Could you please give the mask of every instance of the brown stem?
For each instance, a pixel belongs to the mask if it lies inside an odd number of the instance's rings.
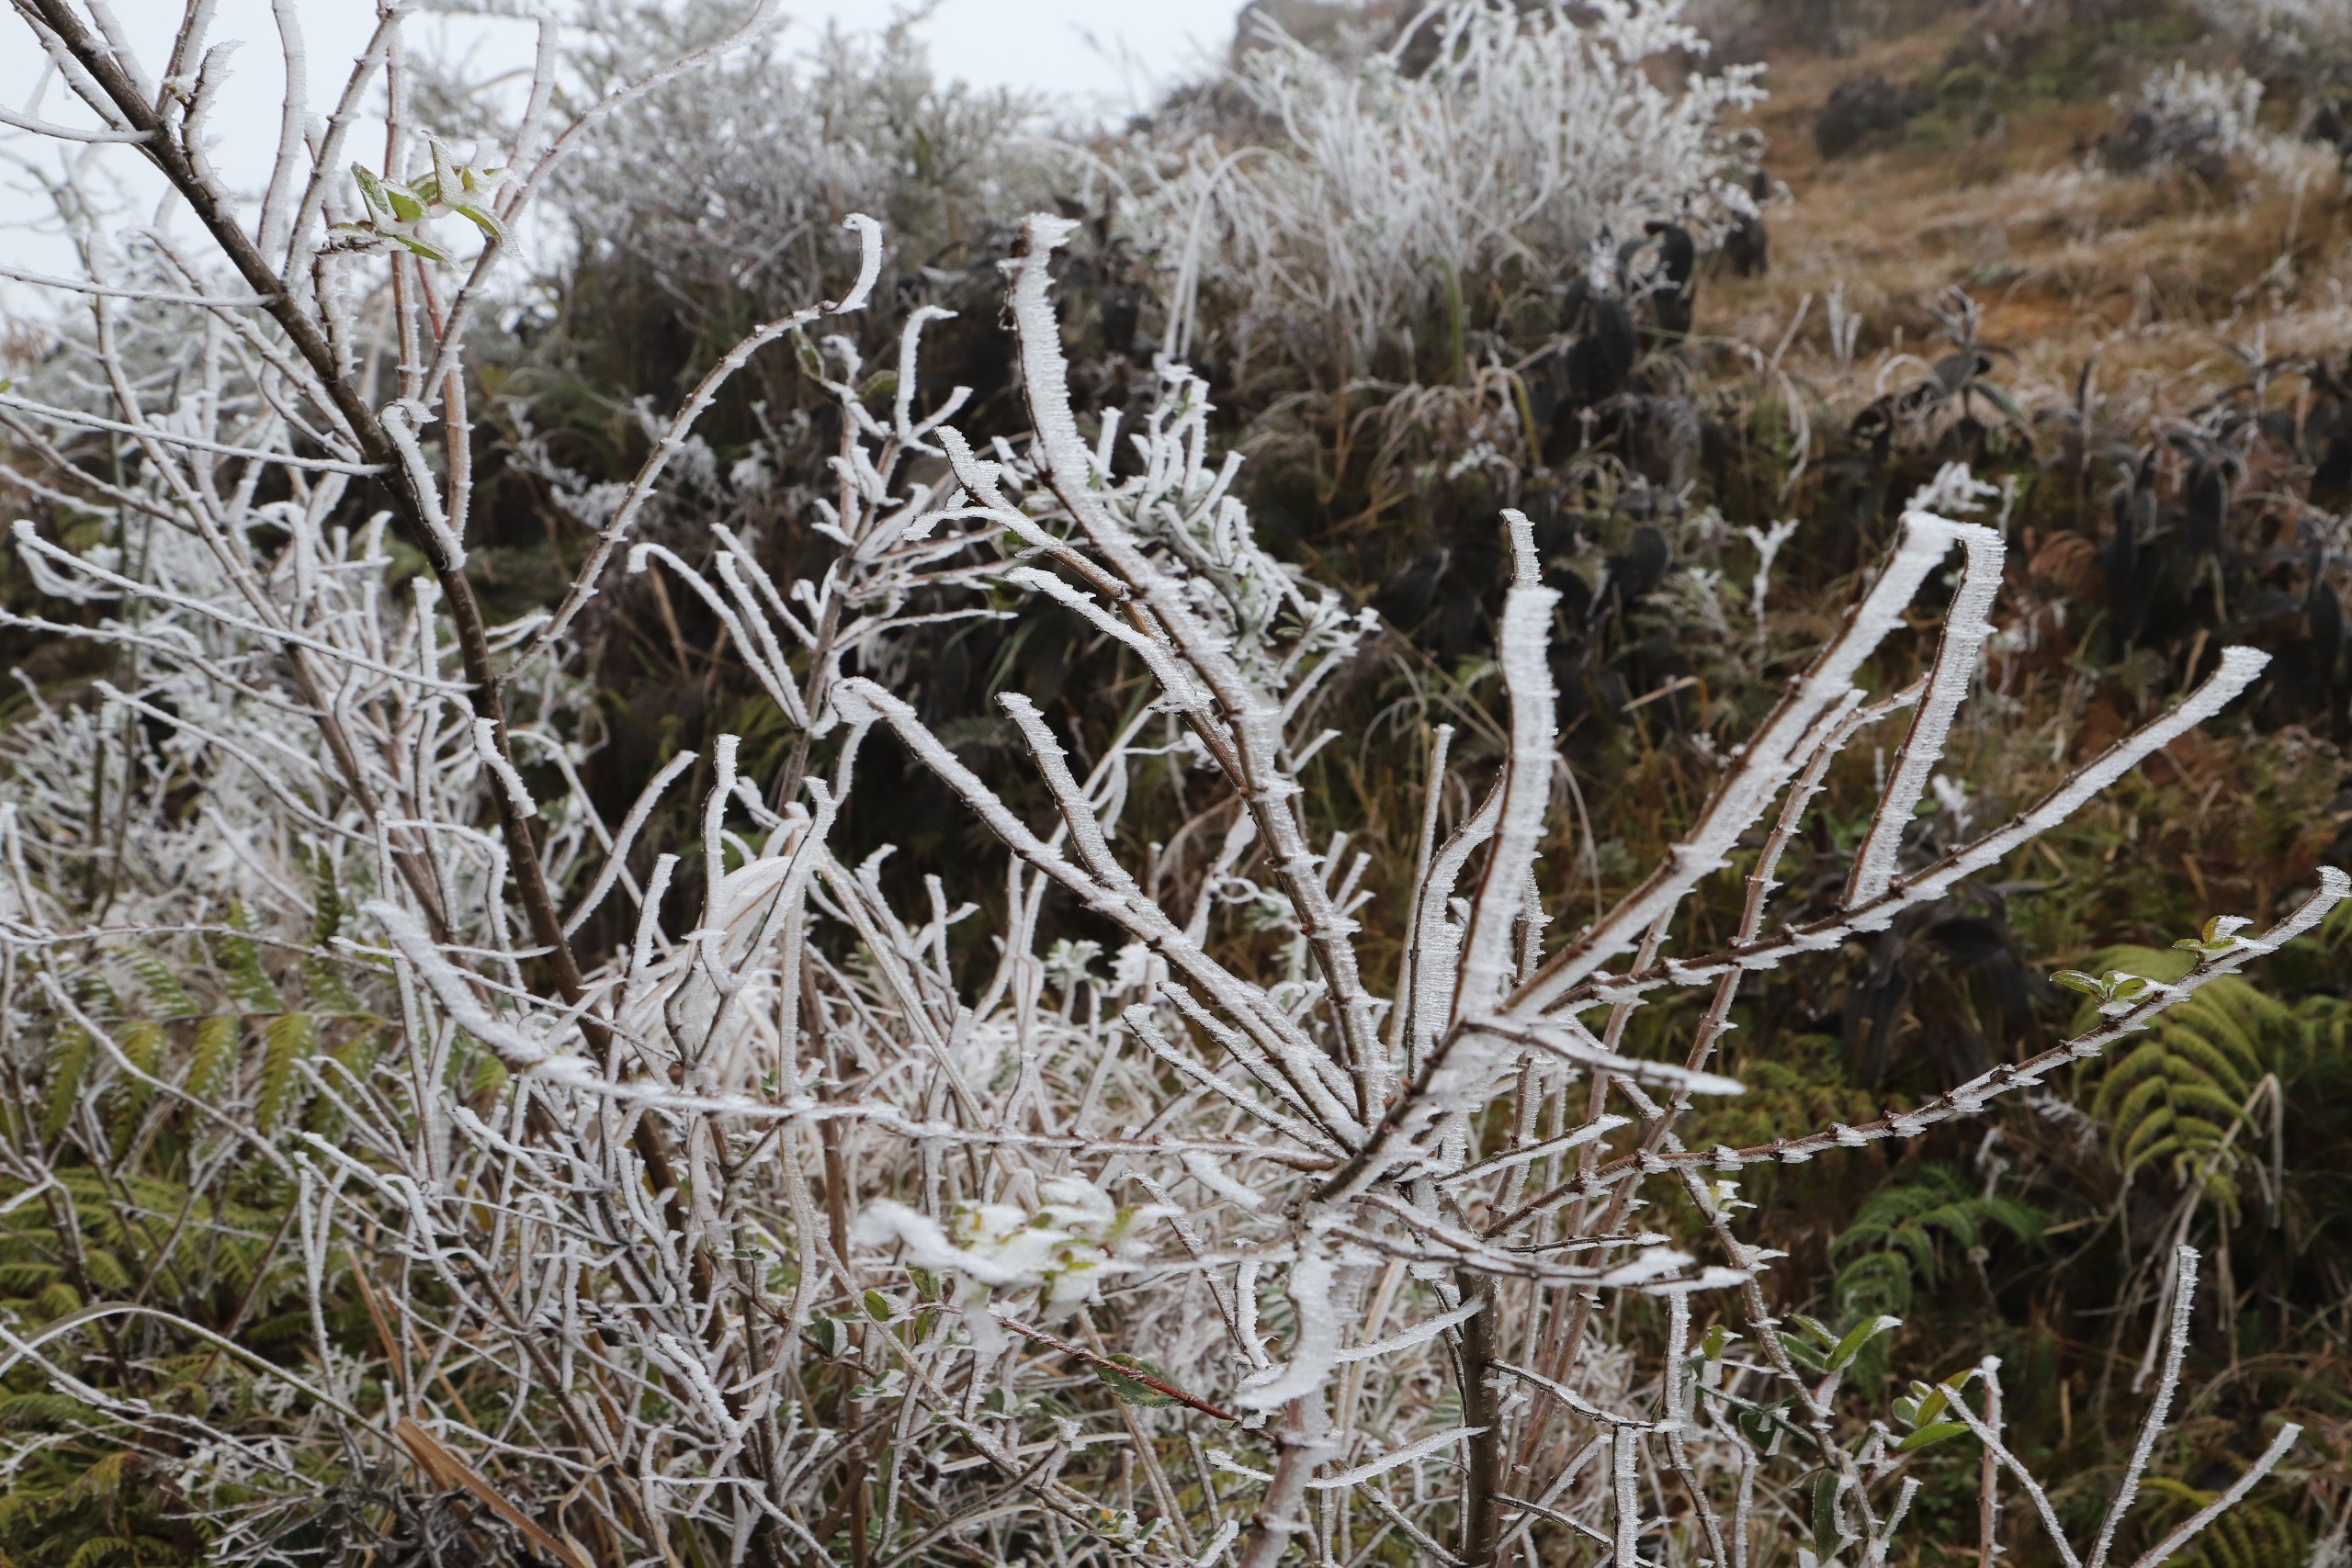
[[[1238,1424],[1242,1419],[1156,1376],[1010,1318],[999,1316],[1001,1325],[1023,1337],[1071,1356],[1098,1370],[1109,1371],[1150,1389],[1172,1400],[1221,1421]]]
[[[1460,1329],[1459,1358],[1464,1424],[1471,1429],[1462,1513],[1462,1559],[1468,1568],[1487,1568],[1495,1560],[1501,1534],[1504,1432],[1500,1408],[1497,1324],[1498,1307],[1491,1278],[1464,1269],[1456,1273],[1464,1304],[1479,1300],[1485,1306],[1467,1319]]]

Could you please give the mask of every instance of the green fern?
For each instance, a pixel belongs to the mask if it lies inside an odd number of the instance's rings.
[[[1910,1310],[1917,1285],[1939,1283],[1943,1272],[1947,1243],[1969,1250],[1982,1246],[1990,1229],[2003,1229],[2023,1241],[2039,1242],[2044,1221],[2040,1210],[2018,1201],[1975,1191],[1961,1173],[1944,1165],[1928,1164],[1902,1173],[1870,1195],[1852,1222],[1831,1244],[1832,1259],[1841,1262],[1832,1286],[1841,1312],[1850,1318],[1883,1314],[1900,1316]]]
[[[2271,1506],[2248,1500],[2238,1504],[2205,1528],[2183,1551],[2170,1560],[2171,1568],[2301,1568],[2312,1551],[2308,1533],[2292,1517]],[[2199,1509],[2212,1503],[2219,1495],[2161,1476],[2143,1481],[2143,1490],[2157,1506],[2152,1510],[2147,1529],[2158,1537]]]
[[[2246,1128],[2263,1084],[2289,1076],[2318,1052],[2342,1050],[2347,1038],[2347,1009],[2334,998],[2315,997],[2292,1009],[2265,995],[2244,977],[2226,974],[2205,982],[2191,997],[2160,1013],[2151,1027],[2087,1071],[2096,1087],[2090,1100],[2091,1114],[2107,1128],[2113,1162],[2127,1179],[2146,1167],[2164,1170],[2177,1186],[2202,1181],[2210,1197],[2234,1209],[2240,1168],[2253,1144]],[[2112,969],[2167,983],[2180,978],[2195,960],[2191,953],[2125,946],[2093,955],[2091,968]],[[2095,1021],[2093,1005],[2086,1003],[2076,1027],[2088,1028]]]
[[[8,1394],[0,1398],[0,1428],[21,1429],[48,1425],[61,1425],[83,1418],[87,1413],[87,1407],[79,1401],[65,1395],[41,1391]]]
[[[305,987],[313,1011],[353,1016],[364,1010],[334,960],[314,953],[304,957],[302,969]],[[332,863],[322,852],[311,857],[314,905],[311,940],[314,948],[328,949],[340,931],[346,910]]]
[[[209,1103],[221,1100],[233,1082],[241,1021],[232,1016],[217,1015],[202,1019],[197,1026],[194,1047],[183,1087],[189,1095]]]
[[[153,1087],[149,1081],[161,1066],[166,1034],[162,1025],[150,1020],[132,1020],[122,1024],[115,1034],[121,1055],[138,1072],[122,1074],[112,1090],[107,1117],[114,1156],[119,1159],[126,1152],[152,1098]]]
[[[313,954],[305,956],[303,964],[304,985],[312,1010],[323,1014],[347,1016],[362,1015],[364,1010],[339,966],[331,959]]]
[[[2018,1201],[1976,1191],[1960,1172],[1938,1163],[1895,1171],[1889,1181],[1870,1194],[1852,1222],[1831,1242],[1831,1261],[1838,1265],[1831,1287],[1841,1330],[1849,1330],[1882,1316],[1909,1316],[1918,1286],[1937,1284],[1944,1277],[1947,1245],[1970,1251],[1982,1246],[1990,1230],[2003,1229],[2023,1241],[2039,1243],[2045,1219],[2040,1210]],[[1889,1369],[1890,1339],[1871,1334],[1853,1357],[1856,1382],[1866,1387],[1883,1382]]]
[[[300,1262],[271,1243],[280,1225],[282,1199],[263,1181],[237,1201],[222,1194],[236,1174],[208,1167],[202,1192],[154,1172],[164,1140],[148,1140],[131,1159],[105,1175],[88,1166],[59,1165],[51,1173],[60,1190],[51,1201],[17,1204],[0,1215],[0,1317],[26,1328],[62,1317],[85,1304],[85,1293],[66,1273],[65,1258],[99,1297],[126,1297],[148,1283],[175,1310],[221,1325],[232,1303],[246,1303],[249,1321],[300,1299]],[[49,1568],[115,1562],[187,1568],[201,1561],[209,1524],[154,1482],[154,1473],[130,1446],[133,1434],[105,1411],[28,1378],[20,1371],[0,1388],[0,1430],[11,1435],[12,1469],[0,1494],[0,1565]],[[173,1351],[158,1344],[138,1359],[139,1394],[151,1397],[165,1389],[181,1407],[213,1410],[252,1399],[252,1378],[200,1343]],[[84,1333],[54,1341],[51,1355],[81,1345],[80,1376],[110,1388],[118,1372]],[[131,1056],[139,1031],[127,1023],[116,1034]],[[120,1136],[112,1092],[98,1106]],[[170,1032],[151,1024],[160,1043]]]
[[[261,963],[257,945],[250,937],[236,935],[219,938],[218,948],[229,994],[249,1012],[275,1013],[284,1010],[284,1000]],[[232,905],[229,923],[242,931],[248,925],[243,906]]]
[[[97,1091],[96,1122],[116,1161],[128,1155],[153,1104],[155,1082],[177,1082],[187,1097],[223,1107],[250,1092],[254,1125],[264,1132],[282,1127],[299,1116],[309,1096],[305,1063],[330,1049],[356,1075],[371,1066],[377,1021],[352,987],[353,967],[321,953],[306,954],[300,975],[271,976],[243,908],[232,906],[228,932],[211,943],[216,968],[186,973],[163,948],[117,949],[107,957],[133,980],[130,1016],[96,968],[74,972],[68,980],[78,1005],[101,1018],[113,1048],[135,1071],[107,1071],[114,1061],[88,1031],[61,1020],[51,1030],[35,1122],[46,1140],[55,1140],[74,1124],[75,1109]],[[344,920],[344,904],[331,870],[322,862],[314,871],[316,896],[311,936],[330,942]],[[256,1047],[251,1067],[243,1066],[247,1050]]]
[[[327,946],[338,932],[345,911],[333,864],[324,853],[314,852],[309,859],[313,888],[313,922],[311,937],[313,945]]]
[[[67,1562],[67,1568],[101,1568],[117,1562],[133,1562],[137,1561],[138,1551],[137,1542],[126,1537],[107,1536],[94,1536],[85,1540]]]
[[[162,1018],[171,1020],[197,1017],[202,1010],[169,965],[152,951],[133,950],[125,954],[125,962],[140,987],[150,1011]]]
[[[264,1054],[255,1110],[256,1125],[265,1132],[277,1125],[294,1106],[300,1089],[300,1066],[315,1053],[318,1039],[315,1021],[308,1013],[288,1012],[270,1020],[263,1029]]]
[[[67,1023],[59,1028],[50,1044],[40,1128],[45,1141],[58,1138],[71,1120],[81,1093],[82,1085],[95,1046],[91,1035],[78,1024]]]

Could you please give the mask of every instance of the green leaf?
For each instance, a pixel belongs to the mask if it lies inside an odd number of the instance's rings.
[[[378,221],[391,221],[393,210],[382,180],[363,165],[356,163],[351,165],[351,171],[359,187],[364,205]]]
[[[1975,1374],[1975,1369],[1972,1368],[1940,1382],[1930,1392],[1915,1383],[1914,1388],[1921,1393],[1917,1411],[1911,1419],[1917,1425],[1932,1425],[1950,1401],[1957,1397],[1959,1393]]]
[[[503,243],[507,236],[503,224],[486,206],[469,202],[451,203],[451,211],[471,221],[492,243]]]
[[[824,380],[824,368],[820,355],[805,332],[795,331],[791,334],[796,361],[802,372],[815,380]]]
[[[1837,1505],[1839,1478],[1834,1471],[1824,1470],[1815,1473],[1810,1484],[1810,1521],[1817,1552],[1825,1562],[1836,1554],[1842,1543],[1838,1523]]]
[[[842,1325],[834,1319],[820,1317],[812,1321],[807,1331],[817,1346],[820,1354],[828,1359],[836,1359],[841,1355],[845,1337]]]
[[[1123,1403],[1144,1407],[1166,1407],[1177,1403],[1170,1395],[1114,1368],[1097,1363],[1092,1366],[1095,1373]],[[1114,1355],[1108,1359],[1119,1367],[1162,1382],[1166,1381],[1159,1368],[1145,1359],[1125,1355]]]
[[[386,236],[423,259],[437,263],[447,263],[452,259],[448,254],[414,235],[403,233],[392,233]]]
[[[1827,1364],[1821,1351],[1814,1345],[1799,1336],[1780,1332],[1777,1337],[1790,1359],[1802,1368],[1817,1372],[1828,1371]]]
[[[2106,998],[2106,988],[2097,977],[2082,972],[2069,969],[2057,971],[2051,976],[2052,983],[2085,995],[2102,998]]]
[[[433,186],[430,200],[444,201],[452,199],[461,193],[464,186],[457,166],[443,143],[435,139],[428,142],[433,169],[431,177]]]
[[[867,1316],[876,1323],[889,1323],[895,1314],[894,1303],[885,1295],[877,1290],[868,1289],[863,1294],[861,1299],[863,1307]]]
[[[487,1050],[481,1050],[467,1089],[469,1099],[480,1101],[494,1100],[504,1088],[512,1077],[503,1063]]]
[[[1831,1350],[1827,1359],[1828,1369],[1833,1371],[1845,1369],[1872,1338],[1901,1325],[1902,1319],[1889,1315],[1879,1315],[1858,1325],[1842,1337]]]
[[[2018,404],[2005,389],[1991,382],[1979,380],[1973,383],[1973,389],[1981,393],[2021,430],[2030,429],[2030,423]]]
[[[2238,931],[2252,922],[2245,916],[2216,915],[2204,923],[2201,932],[2204,942],[2214,951],[2225,951],[2239,944]]]
[[[1787,1431],[1794,1434],[1795,1429],[1787,1423],[1784,1414],[1790,1402],[1783,1399],[1760,1405],[1751,1405],[1712,1391],[1708,1391],[1734,1405],[1736,1422],[1742,1433],[1752,1441],[1761,1444],[1770,1442],[1777,1431]]]
[[[1957,1436],[1968,1433],[1967,1426],[1954,1422],[1941,1422],[1921,1426],[1902,1438],[1895,1446],[1894,1451],[1901,1453],[1914,1452]]]

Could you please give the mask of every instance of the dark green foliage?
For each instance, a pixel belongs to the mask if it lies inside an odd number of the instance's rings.
[[[2274,1501],[2256,1496],[2233,1508],[2208,1527],[2181,1555],[2170,1560],[2180,1568],[2298,1568],[2308,1560],[2312,1551],[2310,1532]],[[2154,1477],[2146,1483],[2151,1507],[2142,1533],[2153,1540],[2214,1501],[2218,1495],[2171,1478]]]
[[[2191,998],[2161,1013],[2150,1030],[2119,1044],[2103,1065],[2086,1075],[2095,1087],[2087,1107],[2107,1129],[2111,1158],[2126,1179],[2146,1168],[2165,1174],[2174,1186],[2199,1186],[2214,1201],[2234,1211],[2246,1163],[2260,1157],[2278,1095],[2322,1055],[2346,1050],[2351,1015],[2341,999],[2324,995],[2305,997],[2291,1006],[2270,998],[2243,977],[2225,976],[2204,984]],[[2106,950],[2092,959],[2093,967],[2165,983],[2178,978],[2195,959],[2193,953],[2127,946]],[[2087,1003],[2075,1021],[2078,1030],[2096,1015]]]
[[[52,1019],[40,1055],[36,1134],[55,1174],[47,1189],[21,1192],[0,1181],[0,1317],[23,1333],[103,1303],[130,1303],[142,1312],[111,1314],[50,1340],[45,1354],[109,1393],[241,1425],[270,1421],[254,1368],[145,1312],[170,1314],[232,1337],[249,1352],[306,1363],[313,1355],[311,1319],[296,1256],[284,1246],[291,1196],[277,1168],[196,1107],[200,1104],[278,1139],[302,1121],[334,1132],[333,1103],[310,1100],[312,1071],[345,1094],[361,1089],[375,1063],[379,1025],[361,1001],[354,966],[316,951],[291,955],[243,934],[243,916],[232,914],[232,932],[197,945],[156,944],[103,953],[72,988],[86,1017],[114,1043],[110,1053],[78,1021]],[[141,1446],[153,1440],[51,1386],[22,1361],[0,1381],[0,1430],[39,1437],[0,1495],[0,1563],[76,1568],[94,1563],[191,1564],[201,1560],[207,1520],[168,1482],[171,1456]],[[314,939],[322,945],[338,929],[342,906],[330,878],[321,877]],[[356,1307],[322,1303],[331,1322],[365,1321]],[[301,1461],[332,1468],[342,1457],[322,1451]],[[130,983],[118,990],[103,977],[118,968]],[[2,1111],[11,1137],[28,1130]]]
[[[1943,1165],[1928,1164],[1901,1169],[1868,1198],[1833,1244],[1830,1254],[1838,1266],[1832,1288],[1841,1309],[1849,1319],[1881,1314],[1901,1316],[1911,1310],[1917,1288],[1942,1283],[1956,1249],[1964,1258],[1988,1245],[1996,1231],[2028,1243],[2038,1241],[2045,1221],[2040,1210],[2016,1200],[1978,1190],[1959,1171]]]

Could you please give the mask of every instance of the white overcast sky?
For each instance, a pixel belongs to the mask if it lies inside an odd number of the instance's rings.
[[[1046,93],[1064,107],[1108,116],[1142,107],[1155,87],[1203,72],[1229,40],[1239,0],[941,0],[916,30],[928,44],[935,71],[982,86],[1004,86]],[[267,0],[218,0],[212,41],[245,40],[234,58],[236,74],[217,116],[215,162],[233,186],[258,188],[276,139],[283,76],[278,41]],[[293,0],[309,47],[311,107],[322,110],[375,23],[371,0]],[[68,123],[91,123],[56,83],[20,20],[0,14],[0,103]],[[782,0],[786,39],[813,39],[831,21],[849,30],[879,29],[900,7],[883,0]],[[183,0],[111,0],[111,7],[131,38],[155,41],[141,62],[151,75],[159,72],[183,9]],[[14,225],[0,212],[0,265],[55,272],[71,264],[60,240]],[[481,63],[494,65],[503,52],[526,67],[531,51],[524,28],[493,26],[480,35]],[[0,150],[24,157],[34,139],[0,128]],[[421,17],[421,31],[447,25]],[[10,171],[0,183],[13,186],[22,177]]]

